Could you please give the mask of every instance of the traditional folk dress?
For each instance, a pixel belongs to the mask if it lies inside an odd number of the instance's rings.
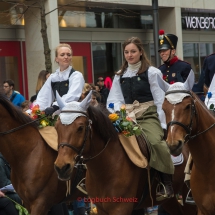
[[[149,165],[153,168],[161,172],[169,174],[174,174],[174,166],[172,162],[168,147],[163,137],[163,129],[166,129],[166,122],[165,115],[162,109],[162,105],[164,100],[164,93],[158,85],[157,80],[157,75],[163,76],[160,70],[152,66],[149,67],[148,70],[141,74],[137,75],[141,62],[136,63],[138,64],[133,65],[129,65],[123,75],[115,75],[112,86],[107,101],[107,108],[110,103],[114,103],[114,112],[115,111],[119,111],[122,104],[126,104],[126,110],[132,119],[137,121],[137,122],[141,127],[145,135],[150,143],[151,151]],[[110,112],[113,112],[113,109],[109,109]]]
[[[58,90],[58,93],[61,95],[64,102],[67,103],[74,101],[78,101],[82,93],[83,88],[85,82],[82,73],[78,71],[72,71],[72,67],[70,65],[67,69],[61,72],[58,68],[55,73],[51,74],[39,92],[37,96],[37,98],[34,104],[38,104],[40,106],[40,110],[44,110],[52,105],[58,105],[56,101],[54,103],[56,90]]]

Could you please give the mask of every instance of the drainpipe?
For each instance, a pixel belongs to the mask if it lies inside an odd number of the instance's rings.
[[[154,29],[153,34],[154,42],[155,58],[155,66],[157,67],[161,65],[160,57],[158,51],[158,46],[159,34],[158,36],[159,32],[159,20],[158,15],[159,17],[158,10],[158,0],[152,0],[153,16],[153,23]]]

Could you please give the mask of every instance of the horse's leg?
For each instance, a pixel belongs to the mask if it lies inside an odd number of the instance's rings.
[[[165,210],[167,212],[171,215],[186,215],[183,210],[182,206],[181,205],[177,200],[176,197],[174,197],[169,199],[163,203],[162,202],[162,206]]]
[[[203,215],[205,214],[201,212],[199,208],[198,211],[197,215]]]
[[[40,198],[35,201],[32,205],[31,208],[31,213],[29,214],[34,215],[38,215],[38,211],[40,215],[47,215],[49,210],[50,210],[51,206],[51,205],[48,204],[47,199],[44,199],[40,197]]]

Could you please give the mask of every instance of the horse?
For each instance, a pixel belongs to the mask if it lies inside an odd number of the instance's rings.
[[[87,167],[86,182],[86,188],[89,195],[96,204],[99,215],[103,215],[107,214],[116,215],[121,214],[126,215],[130,215],[134,209],[138,209],[160,204],[162,202],[156,202],[155,196],[156,192],[157,180],[152,180],[151,197],[148,189],[148,170],[137,167],[131,162],[124,150],[119,140],[118,135],[111,122],[105,113],[104,109],[89,106],[90,93],[80,104],[78,108],[70,110],[68,105],[63,110],[66,121],[70,121],[66,125],[62,123],[60,119],[55,124],[58,135],[58,141],[59,145],[58,156],[54,165],[60,180],[68,180],[73,171],[74,165],[78,162],[86,163]],[[195,209],[185,213],[175,197],[168,199],[164,205],[165,210],[172,215],[195,214]],[[183,167],[176,166],[175,170],[174,185],[176,194],[183,185],[184,168],[188,157],[188,152],[186,147],[184,147],[184,160]],[[77,106],[77,102],[71,102],[71,107]],[[62,101],[57,102],[63,107]],[[85,111],[79,111],[83,109]],[[76,113],[74,115],[68,115]]]
[[[24,205],[31,215],[46,215],[51,207],[56,204],[61,202],[65,199],[67,187],[65,182],[58,180],[57,174],[54,170],[54,162],[57,156],[57,152],[47,145],[47,144],[39,133],[37,126],[29,116],[25,115],[22,111],[17,108],[1,94],[0,95],[0,151],[11,166],[11,181],[17,193],[23,201]],[[84,196],[76,189],[69,199],[74,199],[79,196]]]
[[[183,145],[187,143],[193,160],[190,185],[191,186],[192,194],[198,208],[198,215],[210,215],[215,214],[215,196],[214,192],[215,188],[215,181],[214,177],[215,171],[215,141],[214,137],[215,127],[215,119],[206,107],[192,91],[189,83],[191,78],[188,77],[187,81],[183,84],[176,83],[172,86],[165,85],[160,79],[160,86],[166,93],[166,98],[163,104],[163,109],[166,115],[168,126],[167,143],[170,149],[171,153],[177,155],[181,153]],[[173,103],[169,98],[168,95],[182,98],[178,101]]]

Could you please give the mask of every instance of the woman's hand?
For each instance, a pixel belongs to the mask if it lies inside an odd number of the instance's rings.
[[[1,190],[0,193],[0,197],[5,197],[5,195]]]

